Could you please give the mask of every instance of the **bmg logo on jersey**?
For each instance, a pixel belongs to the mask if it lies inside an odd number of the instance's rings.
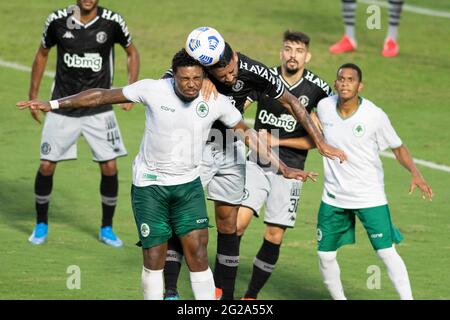
[[[83,58],[77,55],[78,54],[73,54],[65,53],[64,56],[64,61],[68,67],[75,68],[83,68],[90,69],[95,72],[97,72],[101,70],[102,66],[102,58],[99,53],[85,53]]]

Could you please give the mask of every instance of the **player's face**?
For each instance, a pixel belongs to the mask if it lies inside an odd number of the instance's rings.
[[[362,84],[359,79],[357,71],[353,69],[349,68],[343,68],[338,71],[337,78],[335,81],[335,88],[338,94],[339,98],[345,100],[349,100],[354,98],[358,96],[358,94],[362,89]]]
[[[77,0],[77,4],[80,8],[82,11],[89,12],[93,10],[97,7],[98,3],[98,0]]]
[[[222,83],[228,86],[232,86],[237,82],[238,72],[238,58],[236,53],[234,53],[232,58],[230,62],[227,66],[221,68],[217,68],[209,69],[208,72],[215,78]]]
[[[283,47],[280,53],[282,64],[285,70],[286,71],[291,74],[295,74],[296,73],[304,68],[306,63],[310,60],[311,56],[306,45],[304,43],[295,41],[286,41],[283,43]]]
[[[204,71],[202,67],[198,66],[187,66],[183,67],[178,67],[176,72],[174,76],[176,91],[188,100],[193,100],[198,96],[201,89],[204,76]]]

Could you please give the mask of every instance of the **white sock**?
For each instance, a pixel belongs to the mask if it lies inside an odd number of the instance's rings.
[[[407,270],[405,265],[401,257],[396,251],[394,245],[393,247],[384,249],[376,250],[377,254],[387,267],[388,275],[400,297],[401,300],[412,300],[413,298],[409,279]]]
[[[144,295],[144,300],[162,300],[163,298],[164,289],[163,270],[151,270],[143,267],[141,279],[141,283]]]
[[[336,251],[325,252],[323,251],[318,251],[319,261],[319,267],[325,284],[331,295],[334,300],[346,300],[343,289],[340,277],[340,269],[336,259],[337,253]]]
[[[209,266],[208,269],[204,271],[198,272],[190,272],[190,279],[193,292],[196,300],[215,300],[215,285],[214,281],[213,274]]]

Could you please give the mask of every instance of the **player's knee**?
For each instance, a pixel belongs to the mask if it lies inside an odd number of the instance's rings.
[[[41,161],[39,169],[39,172],[44,176],[49,176],[53,175],[56,168],[56,162],[45,161]]]
[[[116,160],[111,160],[109,161],[108,161],[100,163],[100,166],[102,174],[108,176],[114,176],[117,172]]]
[[[284,236],[285,229],[278,227],[268,226],[265,231],[265,235],[264,236],[266,240],[272,243],[277,244],[281,244],[282,241]]]

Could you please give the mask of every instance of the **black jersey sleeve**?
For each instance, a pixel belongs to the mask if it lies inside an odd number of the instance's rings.
[[[45,48],[50,48],[54,46],[57,42],[56,33],[56,25],[55,23],[56,17],[55,13],[51,13],[47,18],[45,24],[42,36],[41,45]]]
[[[118,23],[115,24],[114,37],[114,41],[115,43],[119,43],[122,47],[127,48],[132,42],[132,37],[130,31],[129,33],[128,27],[123,17],[119,15]]]
[[[247,99],[248,100],[251,102],[254,102],[258,100],[260,95],[260,92],[255,90],[254,90],[248,94]]]
[[[273,99],[277,99],[281,97],[285,90],[284,86],[280,79],[271,72],[269,68],[262,63],[247,58],[247,60],[241,60],[241,68],[245,69],[251,74],[251,78],[255,86],[254,88],[261,93],[259,94],[265,94]]]

